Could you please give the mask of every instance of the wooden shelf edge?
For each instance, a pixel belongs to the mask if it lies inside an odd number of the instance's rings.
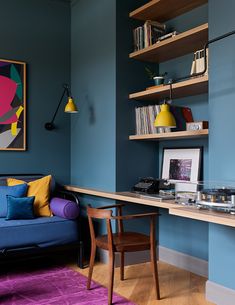
[[[163,1],[159,0],[152,0],[147,3],[130,12],[129,17],[135,19],[144,21],[149,19],[158,21],[163,22],[181,15],[187,12],[208,2],[207,0],[200,0],[174,1],[174,6],[173,8],[170,4],[170,9],[169,11],[169,6],[165,6],[165,9]]]
[[[169,214],[176,216],[183,217],[196,220],[213,223],[223,225],[234,227],[235,227],[235,216],[233,215],[221,212],[212,211],[208,210],[199,210],[193,207],[187,208],[183,207],[177,208],[173,207],[169,209]]]
[[[133,135],[129,136],[129,140],[166,140],[181,139],[192,138],[203,137],[208,136],[209,132],[209,130],[207,129],[202,129],[204,130],[194,131],[180,131],[167,133],[151,134],[137,135]]]
[[[129,56],[130,59],[133,59],[146,55],[151,52],[156,51],[162,48],[171,44],[173,44],[191,36],[196,35],[201,32],[208,31],[208,23],[206,23],[192,29],[186,31],[175,36],[154,44],[150,46],[140,50],[130,53]]]
[[[160,95],[170,91],[170,87],[167,83],[166,85],[159,87],[155,86],[157,87],[152,89],[147,89],[142,91],[129,94],[129,99],[135,99],[137,100],[147,98],[151,98],[151,96],[155,96],[153,97],[156,98],[155,95],[159,94],[159,98],[162,96]],[[176,89],[187,87],[189,88],[194,85],[205,84],[203,83],[208,83],[208,75],[200,77],[199,77],[176,83],[173,84],[172,87],[173,90]],[[200,90],[199,95],[201,92]]]

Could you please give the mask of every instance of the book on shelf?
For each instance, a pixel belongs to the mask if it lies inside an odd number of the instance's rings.
[[[195,73],[199,73],[203,72],[205,67],[204,58],[204,49],[200,50],[199,50],[194,53],[193,60],[191,68],[191,70],[190,74],[193,75]],[[207,68],[205,73],[204,74],[204,75],[208,75],[208,49],[206,50],[207,62]]]
[[[141,25],[133,30],[134,47],[134,51],[137,51],[152,45],[156,43],[160,37],[161,37],[166,34],[166,25],[158,22],[156,21],[147,20],[142,27]]]
[[[170,106],[170,110],[174,116],[176,121],[176,125],[177,127],[171,130],[171,128],[167,127],[162,127],[158,128],[154,126],[154,124],[156,117],[160,112],[160,105],[150,105],[148,106],[137,107],[135,108],[136,130],[136,135],[150,134],[161,133],[167,133],[173,131],[181,131],[186,130],[186,123],[191,122],[193,122],[193,118],[191,109],[188,107]]]
[[[137,135],[148,134],[162,133],[166,132],[170,132],[172,130],[169,128],[158,128],[154,126],[154,124],[156,117],[160,112],[160,105],[148,105],[150,106],[137,107],[135,108],[136,128],[136,133]]]

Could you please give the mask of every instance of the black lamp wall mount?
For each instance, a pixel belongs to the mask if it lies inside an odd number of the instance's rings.
[[[45,122],[44,128],[50,131],[56,128],[54,122],[61,104],[65,96],[67,97],[68,101],[68,102],[65,108],[65,112],[70,113],[76,113],[77,111],[76,105],[74,103],[72,99],[70,89],[68,84],[64,84],[63,87],[64,88],[63,92],[56,109],[51,121],[46,123]]]

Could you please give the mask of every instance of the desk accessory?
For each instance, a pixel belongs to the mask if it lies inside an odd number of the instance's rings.
[[[186,129],[187,131],[191,130],[194,131],[199,130],[208,129],[208,121],[202,121],[198,122],[187,122],[186,125]]]
[[[64,84],[63,87],[64,88],[63,92],[56,109],[52,119],[50,122],[48,122],[44,125],[45,129],[50,130],[48,131],[55,129],[54,121],[55,119],[61,104],[66,94],[67,102],[67,103],[65,107],[64,112],[69,113],[77,113],[78,111],[76,106],[71,95],[71,93],[68,84]]]
[[[159,194],[159,191],[162,190],[169,190],[173,187],[172,186],[166,179],[155,179],[151,177],[147,177],[143,178],[140,178],[139,182],[138,182],[133,186],[132,191],[148,194]]]
[[[177,184],[176,188],[176,194],[175,199],[176,203],[177,203],[189,206],[195,206],[199,209],[204,209],[233,214],[235,214],[235,182],[222,182],[204,181],[202,182],[193,183],[195,187],[194,186],[195,192],[187,192],[177,191],[177,189],[180,189]]]

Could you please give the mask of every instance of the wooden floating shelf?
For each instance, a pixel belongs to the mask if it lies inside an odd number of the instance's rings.
[[[130,17],[136,19],[145,21],[146,20],[155,20],[160,22],[164,22],[168,20],[178,16],[204,4],[208,2],[207,0],[153,0],[148,2],[148,3],[133,11],[129,14]]]
[[[203,76],[201,77],[193,78],[188,80],[173,84],[172,86],[173,92],[173,97],[174,99],[206,93],[208,92],[208,76]],[[140,100],[147,100],[145,101],[157,100],[169,97],[169,93],[170,87],[169,85],[166,85],[162,86],[158,86],[154,87],[151,89],[147,89],[143,91],[135,93],[133,93],[129,95],[129,99]]]
[[[175,36],[154,44],[148,47],[132,53],[128,56],[131,58],[144,61],[160,63],[174,58],[179,57],[203,48],[205,44],[208,40],[208,23],[202,25],[179,34]]]
[[[159,141],[164,140],[190,139],[195,138],[208,136],[209,132],[209,130],[207,129],[202,129],[204,130],[194,131],[182,131],[166,133],[151,134],[137,135],[133,135],[129,136],[129,140],[155,140]]]

